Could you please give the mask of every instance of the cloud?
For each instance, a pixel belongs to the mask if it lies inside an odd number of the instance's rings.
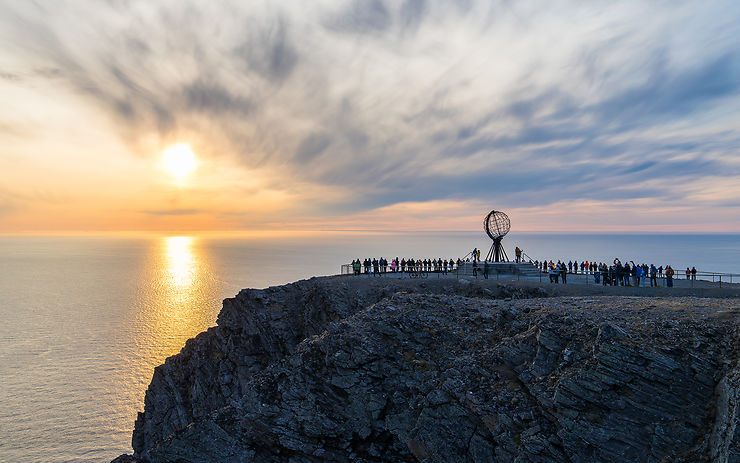
[[[36,78],[60,80],[119,123],[122,139],[133,142],[154,132],[162,138],[198,133],[202,144],[245,165],[275,170],[283,183],[272,187],[290,190],[292,183],[328,185],[345,191],[341,198],[311,198],[317,210],[348,214],[408,202],[476,200],[522,208],[591,196],[617,200],[640,198],[680,201],[684,194],[675,179],[694,180],[709,176],[737,176],[740,168],[728,160],[735,156],[738,137],[725,131],[737,121],[740,84],[739,8],[731,1],[718,2],[710,8],[692,4],[625,2],[589,5],[571,1],[550,9],[509,2],[447,2],[430,0],[326,2],[307,4],[289,2],[257,6],[236,2],[129,2],[78,6],[73,3],[44,4],[44,9],[20,2],[3,5],[0,10],[12,46],[6,48],[26,62],[29,70],[47,69]],[[4,71],[0,76],[6,83],[24,85],[17,71]],[[143,212],[154,215],[199,213],[185,209]],[[657,184],[649,188],[625,188],[650,180]]]
[[[180,208],[175,208],[173,209],[151,210],[145,210],[141,211],[142,213],[153,216],[180,216],[193,215],[206,213],[209,211],[200,210],[196,209]]]

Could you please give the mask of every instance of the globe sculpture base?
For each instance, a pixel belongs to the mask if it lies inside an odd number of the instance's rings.
[[[485,260],[489,262],[508,262],[508,258],[503,247],[501,243],[501,238],[497,239],[494,239],[491,247],[489,251]]]

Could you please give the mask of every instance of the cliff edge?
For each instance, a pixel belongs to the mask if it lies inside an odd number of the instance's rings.
[[[260,290],[245,290],[225,302],[216,326],[188,341],[181,352],[156,369],[133,433],[134,458],[119,461],[174,462],[634,462],[740,462],[740,392],[739,343],[740,307],[737,299],[681,297],[562,296],[559,288],[439,279],[424,281],[329,277]]]

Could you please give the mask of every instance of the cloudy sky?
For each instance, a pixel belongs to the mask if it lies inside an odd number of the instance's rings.
[[[0,232],[109,231],[142,230],[160,231],[310,229],[477,230],[489,209],[506,210],[518,230],[740,231],[740,2],[730,1],[623,1],[617,2],[428,0],[284,1],[0,1]],[[162,151],[175,143],[188,143],[197,158],[197,170],[177,182],[162,166]]]

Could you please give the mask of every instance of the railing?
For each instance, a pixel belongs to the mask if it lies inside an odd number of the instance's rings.
[[[397,268],[394,272],[389,264],[385,269],[379,268],[378,272],[375,272],[372,266],[367,270],[364,265],[360,265],[360,275],[382,276],[385,275],[400,277],[402,278],[408,276],[416,276],[419,274],[425,274],[425,276],[432,276],[455,275],[457,265],[453,265],[453,269],[448,269],[447,271],[439,269],[435,270],[426,268],[420,265],[416,265],[413,269],[409,266],[405,266],[405,269]],[[352,264],[341,264],[340,275],[354,275],[354,269]]]
[[[532,263],[536,260],[532,258],[526,253],[527,252],[521,251],[522,258],[523,258],[529,259],[527,260]],[[521,259],[523,260],[525,259]]]
[[[676,272],[672,279],[674,283],[679,283],[682,287],[684,282],[688,282],[692,288],[697,284],[704,283],[709,283],[718,284],[721,289],[723,284],[731,284],[740,282],[740,274],[711,272],[697,272],[695,276],[691,276],[687,279],[684,273]],[[578,272],[566,272],[567,278],[571,281],[582,281],[586,284],[598,284],[603,285],[604,274],[599,271],[591,272]],[[656,285],[663,287],[667,286],[667,278],[665,274],[656,276]],[[640,286],[645,287],[650,287],[650,275],[644,275],[640,277]],[[539,280],[548,280],[550,274],[542,271],[538,268]],[[606,274],[610,281],[617,279],[615,275]],[[634,277],[631,273],[628,277],[631,285]],[[559,276],[563,274],[558,272]]]
[[[500,273],[494,265],[489,266],[488,276],[485,275],[485,262],[478,262],[476,267],[468,261],[459,267],[455,264],[452,270],[424,270],[407,268],[403,271],[397,268],[394,273],[389,265],[386,270],[375,273],[372,268],[367,273],[362,265],[359,274],[377,276],[388,275],[402,278],[410,276],[422,275],[426,277],[438,277],[449,275],[459,278],[464,277],[499,279],[505,274],[509,278],[523,279],[536,278],[541,282],[548,282],[550,274],[543,272],[540,268],[533,266],[536,275],[513,272]],[[723,284],[731,284],[740,282],[740,274],[711,272],[697,272],[695,277],[685,278],[685,273],[678,273],[672,278],[675,285],[686,286],[682,283],[689,281],[690,287],[704,283],[718,284],[721,289]],[[589,285],[603,285],[603,275],[600,271],[592,272],[577,272],[566,272],[566,282],[579,283]],[[352,264],[341,264],[341,275],[352,275],[354,272]],[[663,274],[656,277],[655,284],[660,287],[667,287],[667,277]],[[650,287],[650,275],[643,275],[640,279],[640,287]],[[628,282],[633,283],[633,277],[629,274]],[[561,273],[558,273],[558,283],[561,283]],[[523,253],[526,258],[531,261],[531,257]],[[609,279],[613,281],[616,277],[612,275]],[[610,280],[609,285],[613,285]]]

